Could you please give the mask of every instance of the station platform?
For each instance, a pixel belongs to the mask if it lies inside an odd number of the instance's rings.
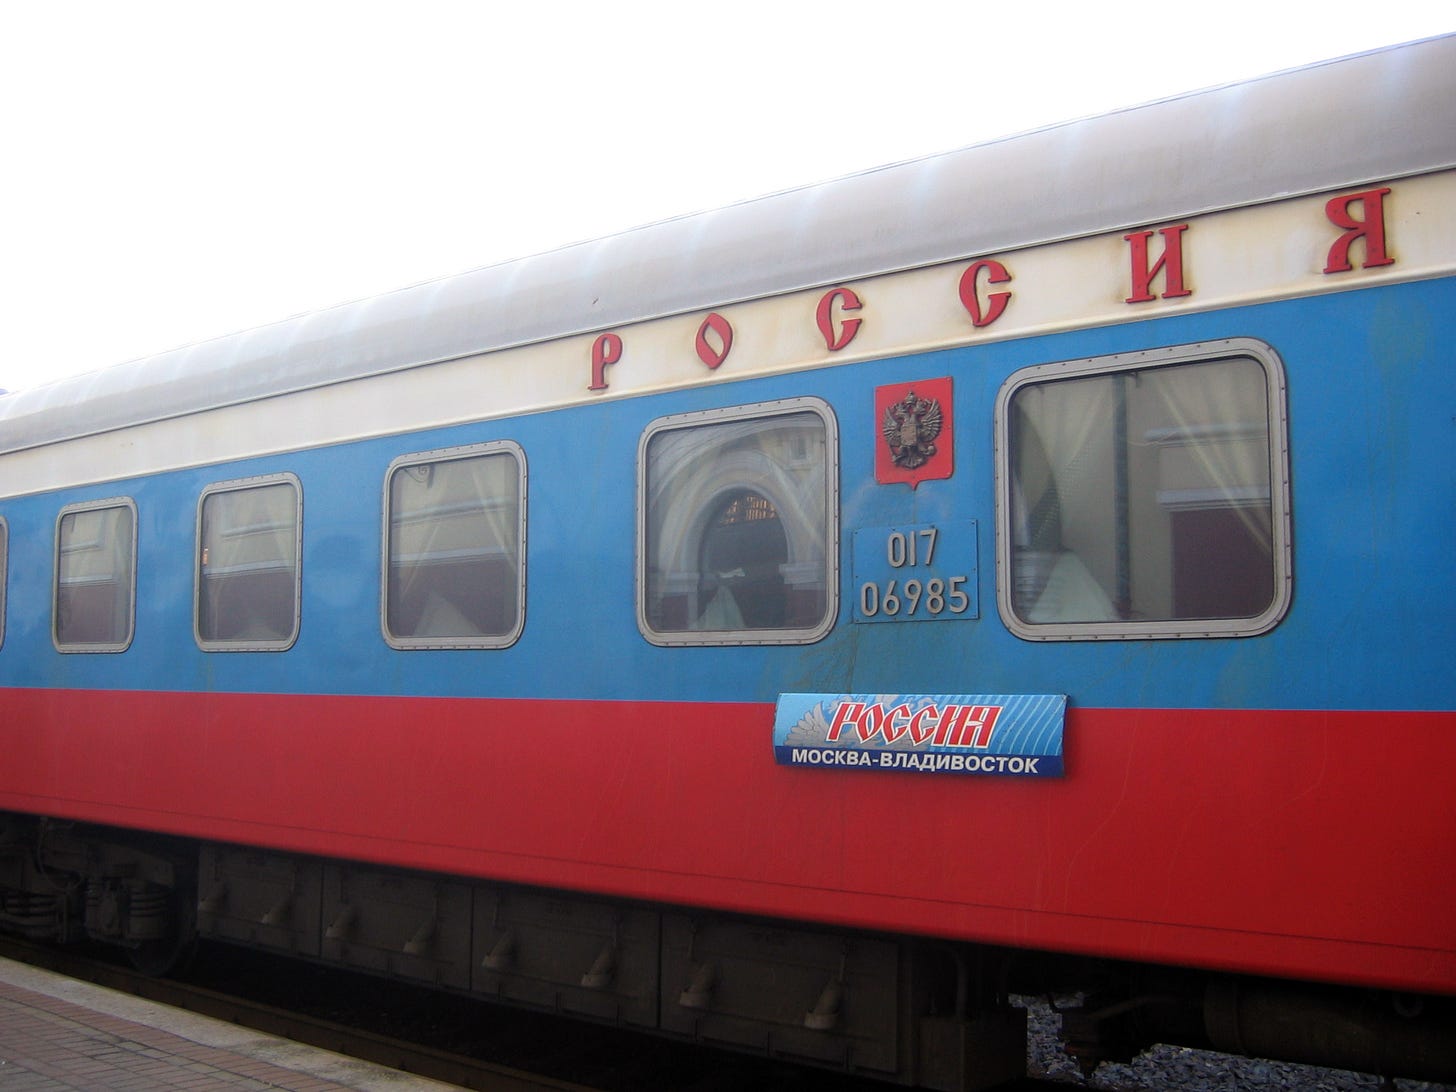
[[[339,1092],[446,1092],[454,1087],[176,1009],[0,958],[0,1090],[7,1092],[149,1092],[180,1088],[191,1092]]]

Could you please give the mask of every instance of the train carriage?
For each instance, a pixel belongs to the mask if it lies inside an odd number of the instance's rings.
[[[0,926],[38,938],[107,940],[162,968],[194,934],[681,1036],[779,1053],[929,1087],[987,1087],[1022,1064],[1021,1019],[1007,992],[1078,988],[1089,1001],[1065,1023],[1070,1047],[1091,1066],[1161,1040],[1456,1081],[1456,831],[1452,543],[1456,472],[1449,345],[1456,341],[1456,37],[1442,37],[1152,104],[628,232],[0,398]]]

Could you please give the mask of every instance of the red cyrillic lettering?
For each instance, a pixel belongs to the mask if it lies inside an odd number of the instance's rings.
[[[908,730],[912,743],[917,745],[922,744],[929,739],[934,728],[933,722],[940,716],[940,710],[935,704],[929,704],[916,711],[912,717],[908,726]]]
[[[1190,227],[1186,223],[1158,229],[1164,241],[1163,253],[1155,262],[1149,265],[1149,243],[1154,232],[1150,230],[1128,234],[1123,237],[1130,245],[1132,294],[1125,299],[1126,303],[1147,302],[1159,298],[1151,290],[1152,281],[1161,272],[1166,280],[1162,298],[1184,297],[1193,294],[1184,286],[1181,236]]]
[[[864,703],[846,702],[841,702],[836,706],[834,718],[826,737],[828,742],[836,742],[839,738],[842,729],[847,725],[857,725],[864,715],[865,707]]]
[[[710,369],[716,369],[725,361],[731,350],[733,339],[732,325],[718,313],[710,313],[700,326],[696,338],[696,351],[703,363]],[[721,347],[714,347],[707,337],[709,330],[717,335]]]
[[[605,390],[608,386],[605,376],[605,368],[618,362],[621,356],[623,345],[620,336],[614,333],[603,333],[594,341],[592,349],[592,380],[588,390]]]
[[[1363,268],[1393,264],[1394,260],[1386,249],[1383,197],[1392,192],[1388,186],[1376,189],[1332,198],[1326,203],[1325,210],[1329,221],[1344,231],[1329,249],[1324,274],[1351,271],[1350,248],[1357,239],[1363,238],[1365,243],[1365,261],[1361,263]],[[1357,220],[1351,210],[1356,203],[1361,207],[1362,218]]]
[[[975,262],[965,270],[959,282],[959,293],[962,304],[970,316],[974,326],[980,328],[995,322],[1006,309],[1012,294],[1008,291],[988,294],[984,308],[978,288],[977,280],[981,273],[986,273],[985,283],[995,285],[1008,283],[1013,279],[1006,267],[997,260],[984,259]]]
[[[831,290],[822,297],[817,308],[816,321],[827,348],[831,351],[839,351],[846,347],[856,335],[862,321],[858,318],[844,319],[836,332],[833,305],[837,300],[842,311],[858,311],[862,306],[859,298],[853,290],[841,287]]]

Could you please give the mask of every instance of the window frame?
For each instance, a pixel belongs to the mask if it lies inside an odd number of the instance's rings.
[[[9,541],[8,522],[5,516],[0,515],[0,649],[3,649],[5,637],[7,608]]]
[[[382,639],[392,648],[404,651],[431,650],[497,650],[511,647],[518,642],[524,630],[527,604],[527,514],[529,469],[524,449],[514,440],[503,439],[435,449],[401,455],[391,461],[383,477],[379,599],[379,620]],[[517,610],[513,627],[504,634],[466,638],[458,636],[430,637],[398,636],[392,633],[389,625],[391,489],[394,474],[405,467],[439,463],[506,454],[513,458],[517,466],[516,596]]]
[[[301,632],[303,545],[303,490],[299,477],[287,472],[227,480],[209,484],[199,494],[196,510],[193,564],[193,635],[198,648],[207,652],[280,652],[292,649]],[[203,638],[201,632],[202,587],[203,515],[207,499],[218,494],[288,484],[294,489],[294,517],[293,624],[289,637],[272,640]]]
[[[652,420],[640,435],[637,456],[635,575],[635,600],[639,632],[649,643],[664,647],[699,646],[766,646],[811,644],[822,640],[834,627],[838,619],[840,586],[840,462],[837,418],[831,405],[821,398],[805,396],[750,404],[674,414]],[[807,412],[818,416],[823,423],[825,443],[825,496],[824,501],[825,605],[823,617],[813,626],[781,629],[751,628],[736,630],[655,630],[648,619],[648,450],[653,439],[661,433],[706,425],[798,415]]]
[[[1293,571],[1287,395],[1284,365],[1275,348],[1258,338],[1240,337],[1050,363],[1017,370],[1006,379],[997,396],[994,419],[996,543],[996,589],[999,612],[1004,624],[1019,638],[1030,641],[1187,639],[1255,636],[1272,630],[1287,614],[1292,598]],[[1269,605],[1256,616],[1120,621],[1031,623],[1018,616],[1013,605],[1012,553],[1013,545],[1009,416],[1014,395],[1028,386],[1059,380],[1084,378],[1180,365],[1210,363],[1238,358],[1253,359],[1265,375],[1273,590]]]
[[[69,504],[62,507],[57,514],[53,541],[51,605],[51,633],[53,645],[58,652],[65,654],[80,654],[95,653],[112,654],[125,652],[134,641],[136,628],[138,560],[138,508],[133,498],[123,496]],[[91,511],[102,511],[110,509],[126,509],[130,515],[130,528],[128,570],[124,577],[128,600],[126,635],[123,640],[100,642],[62,641],[60,634],[60,597],[61,585],[62,527],[67,517]]]

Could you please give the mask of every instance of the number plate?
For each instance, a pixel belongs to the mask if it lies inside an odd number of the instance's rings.
[[[978,617],[977,576],[977,521],[859,529],[853,533],[853,622],[937,621]]]

